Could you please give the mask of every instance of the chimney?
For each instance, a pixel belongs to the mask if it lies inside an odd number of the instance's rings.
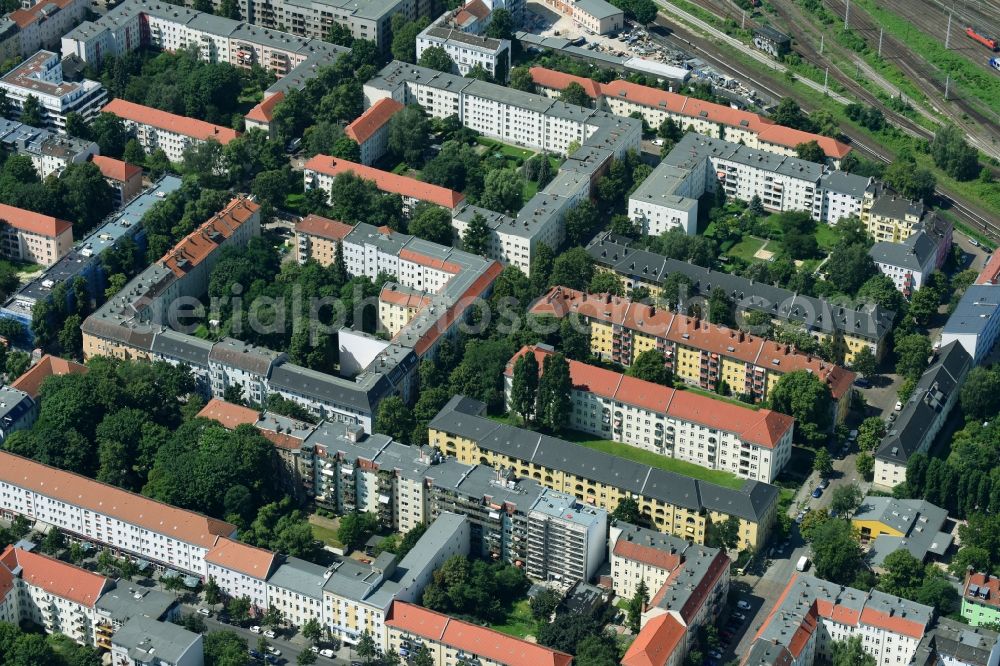
[[[649,316],[651,317],[655,316],[656,312],[656,307],[655,305],[651,305],[649,309]]]

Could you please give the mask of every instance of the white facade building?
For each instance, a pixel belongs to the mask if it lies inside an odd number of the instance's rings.
[[[678,226],[689,236],[697,233],[699,199],[706,191],[714,191],[716,180],[706,159],[693,159],[686,163],[661,162],[628,198],[628,217],[641,226],[643,235],[656,236]]]
[[[61,133],[65,133],[65,117],[72,112],[79,113],[88,121],[96,116],[107,99],[107,92],[100,83],[86,79],[79,82],[70,82],[63,79],[61,60],[57,54],[47,51],[39,51],[0,78],[0,85],[18,117],[28,97],[35,97],[41,106],[48,125]]]
[[[877,242],[869,249],[869,253],[879,270],[891,279],[898,290],[908,298],[925,284],[931,273],[936,269],[937,255],[937,244],[925,231],[921,230],[899,243],[887,242]]]
[[[846,173],[842,171],[832,171],[824,174],[821,178],[820,187],[822,191],[822,196],[817,198],[814,205],[813,218],[829,224],[835,224],[843,218],[854,217],[860,219],[866,190],[872,185],[873,179]]]
[[[579,502],[576,498],[562,493],[543,493],[528,512],[527,531],[527,549],[526,574],[534,580],[547,581],[551,580],[571,582],[581,580],[585,582],[591,579],[605,559],[605,546],[607,535],[607,511]]]
[[[505,39],[495,39],[468,33],[443,24],[439,21],[426,27],[417,37],[417,56],[418,60],[425,50],[432,47],[442,48],[454,62],[454,71],[464,76],[478,65],[484,69],[496,81],[507,82],[510,66],[510,41]]]
[[[137,140],[148,154],[162,149],[170,162],[182,162],[185,150],[189,147],[199,145],[207,141],[215,141],[224,146],[240,134],[232,129],[195,119],[177,115],[124,100],[119,98],[113,100],[100,110],[123,119],[126,127],[133,132]]]
[[[225,593],[232,597],[249,597],[252,607],[263,610],[268,608],[267,588],[266,581],[274,569],[276,561],[276,554],[267,550],[254,547],[226,537],[221,537],[213,549],[206,554],[206,577],[214,580]]]

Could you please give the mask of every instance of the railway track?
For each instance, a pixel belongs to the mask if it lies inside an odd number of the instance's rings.
[[[762,75],[746,69],[727,54],[720,51],[713,41],[695,33],[659,13],[654,23],[670,32],[671,36],[666,38],[650,34],[653,39],[700,57],[717,69],[746,82],[775,99],[787,97],[797,97],[795,93],[783,83],[780,78]],[[959,219],[980,231],[996,242],[1000,243],[1000,220],[996,216],[958,200],[949,191],[939,188],[935,191],[941,207],[952,211]],[[851,145],[867,156],[884,163],[891,163],[896,158],[893,154],[880,146],[869,143],[868,137],[853,131],[843,131]],[[815,108],[808,99],[799,99],[801,107],[808,112]]]

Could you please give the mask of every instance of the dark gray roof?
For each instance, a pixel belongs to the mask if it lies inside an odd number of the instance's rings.
[[[780,644],[763,639],[758,639],[753,642],[750,650],[741,666],[790,666],[795,662],[791,654],[785,646]]]
[[[869,250],[869,254],[875,262],[895,266],[914,271],[919,271],[928,265],[928,261],[936,260],[937,250],[937,244],[925,231],[919,230],[900,243],[886,242],[875,243]]]
[[[209,357],[213,346],[212,342],[189,335],[182,334],[169,329],[165,329],[154,336],[151,350],[156,353],[199,368],[208,367]]]
[[[1000,308],[1000,290],[994,285],[973,285],[968,288],[942,329],[943,334],[978,334],[988,327]]]
[[[779,43],[789,42],[791,37],[769,26],[760,26],[754,29],[754,33]]]
[[[429,427],[471,439],[484,449],[552,468],[697,512],[708,510],[721,512],[756,522],[765,516],[778,497],[778,489],[768,484],[749,480],[738,490],[726,488],[594,450],[560,439],[492,421],[482,416],[484,408],[480,402],[456,395],[430,422]]]
[[[987,666],[991,663],[990,659],[991,653],[1000,636],[997,632],[981,627],[973,627],[942,616],[931,631],[926,634],[920,645],[920,652],[927,655],[927,664],[944,663],[956,663],[968,666]]]
[[[382,375],[376,383],[378,390],[370,392],[351,380],[330,375],[289,363],[282,363],[272,369],[269,385],[272,389],[285,390],[291,393],[319,400],[319,401],[352,409],[364,414],[371,414],[377,401],[373,396],[383,389],[392,390],[388,381]]]
[[[901,465],[905,465],[910,456],[920,448],[927,432],[936,417],[946,406],[952,393],[959,389],[971,366],[972,360],[960,343],[956,340],[942,348],[933,364],[924,372],[895,422],[880,444],[875,456],[879,459]]]
[[[284,357],[283,353],[260,347],[232,338],[225,338],[214,345],[209,358],[210,362],[240,369],[264,378],[268,377],[273,364]]]
[[[922,202],[910,200],[903,196],[891,191],[887,191],[877,196],[871,208],[871,214],[898,220],[903,220],[907,215],[919,217],[923,214],[924,206]]]
[[[323,595],[323,588],[325,581],[326,568],[322,566],[293,557],[287,557],[274,571],[268,578],[267,585],[289,590],[307,597],[321,600]]]
[[[679,271],[691,280],[691,296],[707,295],[715,288],[722,288],[740,310],[765,312],[774,318],[801,325],[807,329],[828,333],[835,330],[874,341],[880,341],[890,329],[895,314],[876,305],[859,305],[857,309],[831,304],[822,299],[798,294],[789,290],[662,256],[645,250],[630,248],[631,239],[602,231],[588,246],[588,251],[598,265],[610,268],[627,277],[654,284],[662,283],[668,274]]]

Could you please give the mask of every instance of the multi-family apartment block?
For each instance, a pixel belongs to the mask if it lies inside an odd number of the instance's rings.
[[[100,83],[87,79],[76,82],[64,80],[61,61],[56,53],[42,50],[37,52],[0,78],[0,87],[4,92],[15,114],[19,116],[28,97],[36,98],[42,108],[47,126],[61,133],[65,133],[65,118],[70,113],[78,113],[88,120],[96,116],[107,99],[107,92]]]
[[[565,582],[589,581],[605,559],[605,546],[608,516],[605,510],[586,504],[567,494],[546,491],[533,504],[528,515],[527,545],[528,553],[526,564],[527,575],[535,580]]]
[[[989,258],[977,277],[975,285],[995,285],[1000,284],[1000,253],[993,253]]]
[[[672,119],[683,129],[691,129],[697,133],[742,143],[749,148],[795,157],[798,144],[816,141],[824,151],[828,160],[836,164],[851,150],[849,146],[831,138],[779,125],[761,115],[634,83],[621,79],[606,83],[599,83],[591,79],[571,75],[542,67],[532,67],[530,71],[534,83],[543,94],[556,96],[571,83],[579,83],[599,107],[624,118],[637,111],[651,127],[658,127],[665,120]]]
[[[912,393],[875,452],[874,486],[892,488],[905,481],[907,462],[912,455],[927,452],[957,401],[961,386],[974,364],[971,357],[957,340],[943,346],[932,363],[919,379]]]
[[[835,225],[840,219],[852,217],[861,218],[866,193],[869,187],[874,187],[874,179],[860,176],[841,171],[831,171],[823,174],[820,180],[820,187],[824,195],[816,199],[813,206],[813,218]]]
[[[428,649],[433,666],[459,666],[470,662],[484,666],[569,666],[573,660],[571,655],[501,633],[491,629],[447,616],[410,603],[395,601],[386,623],[388,649],[393,649],[405,659],[410,659],[422,648]]]
[[[873,657],[877,666],[894,666],[911,663],[934,615],[934,608],[874,590],[869,593],[825,581],[809,575],[795,573],[758,632],[751,648],[743,659],[742,664],[783,663],[798,666],[810,666],[814,663],[824,663],[832,657],[832,644],[856,636],[861,638],[864,651]],[[763,656],[777,651],[786,655],[782,661],[762,661]]]
[[[101,595],[114,584],[105,577],[35,552],[29,543],[26,549],[23,543],[16,545],[8,545],[0,556],[0,618],[16,625],[22,622],[29,622],[44,628],[47,633],[60,633],[83,645],[95,645],[96,603]]]
[[[731,516],[739,519],[740,548],[756,550],[765,542],[775,518],[778,493],[773,485],[747,479],[740,489],[727,488],[676,474],[590,449],[564,440],[492,421],[484,416],[485,404],[462,396],[455,396],[429,424],[429,442],[445,455],[467,464],[485,464],[513,469],[520,476],[534,479],[546,487],[573,495],[582,501],[612,512],[624,498],[635,498],[645,518],[660,531],[704,544],[708,522],[724,521]]]
[[[628,217],[639,225],[643,236],[657,236],[673,228],[679,228],[689,235],[697,234],[699,201],[706,191],[711,192],[717,190],[717,177],[708,161],[694,156],[675,155],[673,150],[668,156],[676,159],[663,160],[628,198]]]
[[[44,179],[52,174],[59,175],[68,164],[84,162],[99,153],[99,147],[95,142],[68,136],[62,136],[48,130],[37,128],[7,119],[0,119],[0,144],[10,153],[29,157],[40,178]]]
[[[102,108],[102,112],[112,114],[122,119],[146,152],[151,153],[157,150],[162,150],[171,162],[181,162],[186,149],[212,140],[224,146],[240,134],[232,129],[198,120],[177,115],[118,98],[113,100]]]
[[[698,630],[712,624],[725,604],[730,582],[730,560],[723,550],[693,544],[689,541],[619,521],[610,531],[609,550],[612,588],[619,599],[632,599],[640,582],[644,583],[651,597],[642,616],[642,628],[622,660],[626,666],[638,666],[642,664],[673,664],[681,662],[698,637]]]
[[[74,247],[57,262],[10,297],[0,310],[0,317],[13,319],[22,325],[29,340],[34,339],[31,328],[34,307],[37,303],[51,298],[53,289],[58,285],[72,282],[78,277],[84,280],[89,296],[96,299],[98,295],[103,295],[107,285],[107,275],[101,259],[104,252],[122,242],[129,240],[141,243],[144,237],[141,221],[146,212],[155,204],[180,187],[181,179],[170,175],[165,175],[144,193],[133,200],[121,210],[115,213]]]
[[[1000,334],[1000,290],[994,284],[976,284],[969,287],[965,292],[940,333],[942,346],[956,341],[964,348],[976,365],[981,364],[992,351]]]
[[[936,664],[947,664],[951,666],[990,666],[1000,662],[1000,635],[995,631],[981,627],[975,627],[944,617],[939,617],[934,627],[927,631],[918,648],[916,656],[911,663],[915,666],[932,666]]]
[[[418,60],[426,49],[434,47],[443,49],[454,63],[453,72],[465,76],[478,65],[496,81],[503,83],[507,81],[510,67],[511,51],[511,40],[486,37],[482,33],[488,23],[491,12],[482,2],[472,2],[465,6],[447,11],[418,34],[416,44]]]
[[[931,274],[937,267],[937,245],[931,235],[921,229],[901,242],[891,242],[883,241],[877,242],[869,249],[869,253],[878,269],[892,280],[897,289],[908,298],[925,284]]]
[[[73,244],[72,223],[67,221],[0,203],[0,220],[4,222],[0,242],[0,254],[11,259],[50,266],[58,261],[69,252]]]
[[[684,382],[714,391],[724,383],[735,394],[747,396],[756,402],[763,401],[783,374],[798,370],[807,370],[822,380],[830,388],[836,422],[847,416],[855,374],[841,367],[759,336],[662,309],[655,306],[608,294],[590,294],[557,285],[535,303],[529,311],[534,316],[568,317],[589,329],[591,353],[603,359],[629,367],[644,351],[655,350],[664,355],[667,369]]]
[[[791,456],[794,418],[766,409],[759,410],[660,385],[573,360],[568,360],[571,383],[571,410],[568,416],[568,427],[712,469],[727,471],[741,477],[770,483],[775,479]],[[509,407],[516,359],[525,354],[534,354],[541,372],[546,358],[554,353],[551,347],[541,344],[523,348],[508,363],[505,374],[505,390]]]
[[[416,204],[422,202],[434,204],[450,210],[454,208],[464,199],[464,195],[459,192],[411,178],[349,161],[324,155],[316,155],[305,163],[303,171],[305,190],[320,189],[330,195],[333,182],[339,174],[351,174],[374,183],[379,190],[392,194],[398,194],[402,199],[404,213],[409,213]]]
[[[645,286],[654,297],[660,294],[663,281],[670,273],[681,273],[690,279],[689,293],[681,296],[685,308],[694,298],[707,299],[714,288],[721,288],[733,302],[738,312],[762,312],[768,314],[774,323],[802,327],[818,342],[828,338],[841,339],[846,346],[845,360],[849,364],[858,350],[867,346],[878,359],[885,350],[885,341],[895,315],[876,305],[859,305],[854,308],[832,304],[822,299],[798,294],[791,291],[660,255],[631,247],[632,240],[603,231],[587,247],[599,270],[611,271],[617,274],[626,290]]]
[[[174,623],[157,621],[144,616],[140,616],[129,621],[110,638],[110,646],[111,664],[157,664],[157,666],[201,666],[204,662],[203,635],[188,630]]]
[[[456,115],[462,124],[482,134],[510,143],[548,152],[565,153],[572,144],[580,146],[563,163],[557,176],[539,192],[513,217],[463,204],[453,211],[453,226],[461,237],[476,213],[485,216],[490,233],[486,256],[520,268],[527,275],[534,254],[542,243],[555,250],[564,239],[562,222],[566,213],[589,196],[593,186],[615,158],[621,159],[629,150],[638,150],[641,137],[641,123],[634,118],[617,118],[607,113],[575,106],[481,81],[476,81],[400,62],[393,62],[382,70],[379,76],[365,84],[365,99],[368,106],[387,96],[403,104],[418,104],[430,115],[441,118]]]
[[[345,127],[344,134],[359,145],[361,164],[369,166],[382,157],[388,149],[389,122],[396,113],[404,108],[402,104],[391,99],[386,98],[376,103],[369,108],[360,116]]]
[[[82,0],[41,0],[41,1],[13,11],[0,20],[0,52],[5,60],[13,58],[23,58],[41,49],[50,49],[58,46],[63,35],[83,20],[87,14],[88,4]]]
[[[874,184],[866,189],[860,217],[869,234],[875,241],[900,242],[909,237],[919,225],[927,212],[923,202],[909,199],[880,184]]]
[[[232,597],[248,597],[253,608],[264,609],[268,608],[267,586],[266,582],[276,566],[277,560],[276,554],[267,550],[251,546],[227,537],[222,536],[205,556],[205,577],[213,580]]]
[[[38,410],[38,404],[33,396],[21,389],[5,385],[0,387],[0,444],[13,432],[30,428],[37,418]]]
[[[991,625],[1000,622],[1000,578],[989,573],[974,572],[970,570],[966,574],[963,586],[961,606],[961,615],[973,626]]]
[[[142,182],[143,172],[142,167],[113,158],[98,155],[94,155],[91,160],[100,170],[105,179],[115,192],[116,208],[124,205],[140,194],[142,190]]]

